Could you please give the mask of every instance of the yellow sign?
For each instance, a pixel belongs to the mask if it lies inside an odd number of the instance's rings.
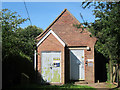
[[[53,58],[53,60],[60,60],[60,58]]]

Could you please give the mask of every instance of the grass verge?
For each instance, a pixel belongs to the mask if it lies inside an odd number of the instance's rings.
[[[77,85],[70,84],[60,85],[41,85],[33,84],[30,84],[26,85],[20,85],[10,88],[13,90],[30,90],[31,89],[36,90],[34,89],[43,90],[50,90],[48,89],[53,90],[60,90],[64,89],[68,90],[72,89],[70,90],[74,89],[78,89],[87,90],[85,89],[93,90],[97,90],[94,88],[89,86]],[[8,90],[9,90],[9,89],[8,88]]]

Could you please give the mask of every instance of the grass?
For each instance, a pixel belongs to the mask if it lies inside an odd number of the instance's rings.
[[[15,87],[11,88],[16,90],[20,89],[18,90],[25,90],[34,89],[43,90],[47,90],[51,89],[52,90],[57,90],[55,89],[60,90],[65,89],[69,90],[74,89],[81,89],[86,90],[84,89],[97,90],[94,88],[89,86],[77,85],[70,84],[60,85],[40,85],[34,84],[31,84],[27,85],[19,85]]]
[[[106,81],[108,89],[109,88],[113,88],[117,87],[117,85],[113,85],[115,84],[108,82],[110,81]],[[116,88],[116,90],[117,90],[117,89]]]

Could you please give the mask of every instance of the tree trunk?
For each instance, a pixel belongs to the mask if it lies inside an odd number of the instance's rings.
[[[112,81],[114,84],[116,76],[117,72],[117,69],[115,68],[117,68],[115,64],[113,67],[113,79],[112,80],[114,81]]]
[[[110,83],[112,83],[112,60],[110,58],[109,63],[109,69],[110,79]]]
[[[120,87],[120,64],[118,62],[118,87]]]

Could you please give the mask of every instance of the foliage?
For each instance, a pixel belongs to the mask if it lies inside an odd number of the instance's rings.
[[[33,77],[34,72],[33,68],[33,64],[32,60],[33,60],[34,53],[35,37],[39,35],[43,30],[42,29],[35,26],[29,26],[25,28],[21,28],[20,25],[24,23],[24,22],[29,19],[23,19],[15,12],[11,12],[11,11],[7,9],[3,9],[1,13],[2,13],[2,62],[3,76],[3,87],[10,86],[18,83],[19,81],[20,83],[21,73],[24,73],[30,77],[31,80]]]
[[[110,88],[114,88],[114,90],[119,90],[115,87],[118,87],[116,85],[111,83],[112,82],[106,81],[107,87]]]
[[[21,16],[17,15],[16,16],[16,12],[12,13],[11,11],[7,9],[3,9],[1,13],[2,13],[2,60],[3,60],[9,56],[11,54],[18,54],[21,50],[16,47],[16,46],[20,44],[19,39],[17,36],[16,32],[15,32],[19,25],[23,23],[23,22],[27,20],[28,19],[23,19],[19,17]]]
[[[88,22],[84,22],[84,25],[86,25],[86,27],[89,27],[89,31],[93,34],[92,35],[97,37],[98,39],[98,40],[95,46],[96,50],[104,55],[104,57],[108,58],[109,60],[109,67],[107,71],[109,72],[107,72],[108,80],[109,78],[110,82],[112,82],[113,74],[112,68],[113,64],[119,64],[120,62],[120,52],[119,54],[120,50],[120,27],[119,29],[120,25],[120,1],[118,2],[83,2],[82,5],[84,9],[88,7],[88,8],[93,7],[94,7],[93,14],[94,14],[96,19],[93,23],[89,24]],[[118,81],[118,86],[120,86],[120,84]],[[119,76],[118,74],[118,78],[119,80]]]
[[[85,4],[85,1],[83,4],[83,8],[85,8],[89,7],[94,6],[93,14],[94,14],[96,19],[91,25],[87,23],[86,25],[89,26],[89,30],[92,34],[92,35],[97,37],[98,39],[97,43],[96,44],[95,48],[100,52],[106,57],[112,60],[113,62],[118,63],[120,60],[120,38],[119,40],[120,36],[120,27],[119,29],[120,25],[120,2],[96,2],[92,3],[90,2]]]
[[[4,31],[8,30],[6,31],[16,31],[17,28],[21,26],[19,25],[23,23],[28,19],[22,19],[20,15],[17,15],[17,12],[11,12],[11,11],[7,9],[3,9],[1,13],[2,13],[2,27],[4,30]]]
[[[21,46],[20,44],[19,48],[23,48],[22,51],[23,52],[27,55],[32,59],[33,59],[34,51],[35,47],[36,49],[35,44],[36,44],[35,37],[37,37],[43,30],[42,29],[35,26],[29,26],[23,29],[21,29],[21,28],[17,30],[17,34],[19,35],[19,38],[21,42]]]
[[[31,59],[27,56],[21,53],[22,54],[16,55],[12,55],[12,53],[10,57],[9,55],[9,58],[4,60],[2,63],[2,83],[3,83],[2,85],[3,89],[14,85],[20,84],[21,80],[21,73],[24,73],[28,75],[31,81],[32,81],[33,76],[31,76],[35,74],[34,73],[33,67],[31,61]]]
[[[23,19],[19,16],[21,15],[16,15],[16,12],[11,12],[11,11],[7,9],[3,9],[2,12],[2,46],[3,46],[2,48],[3,60],[8,57],[9,57],[10,54],[20,54],[20,52],[24,53],[24,54],[29,56],[32,60],[33,55],[34,51],[33,53],[35,43],[35,39],[33,39],[43,31],[42,29],[35,26],[29,26],[25,28],[24,29],[20,28],[20,24],[21,24],[27,20],[28,19]]]

